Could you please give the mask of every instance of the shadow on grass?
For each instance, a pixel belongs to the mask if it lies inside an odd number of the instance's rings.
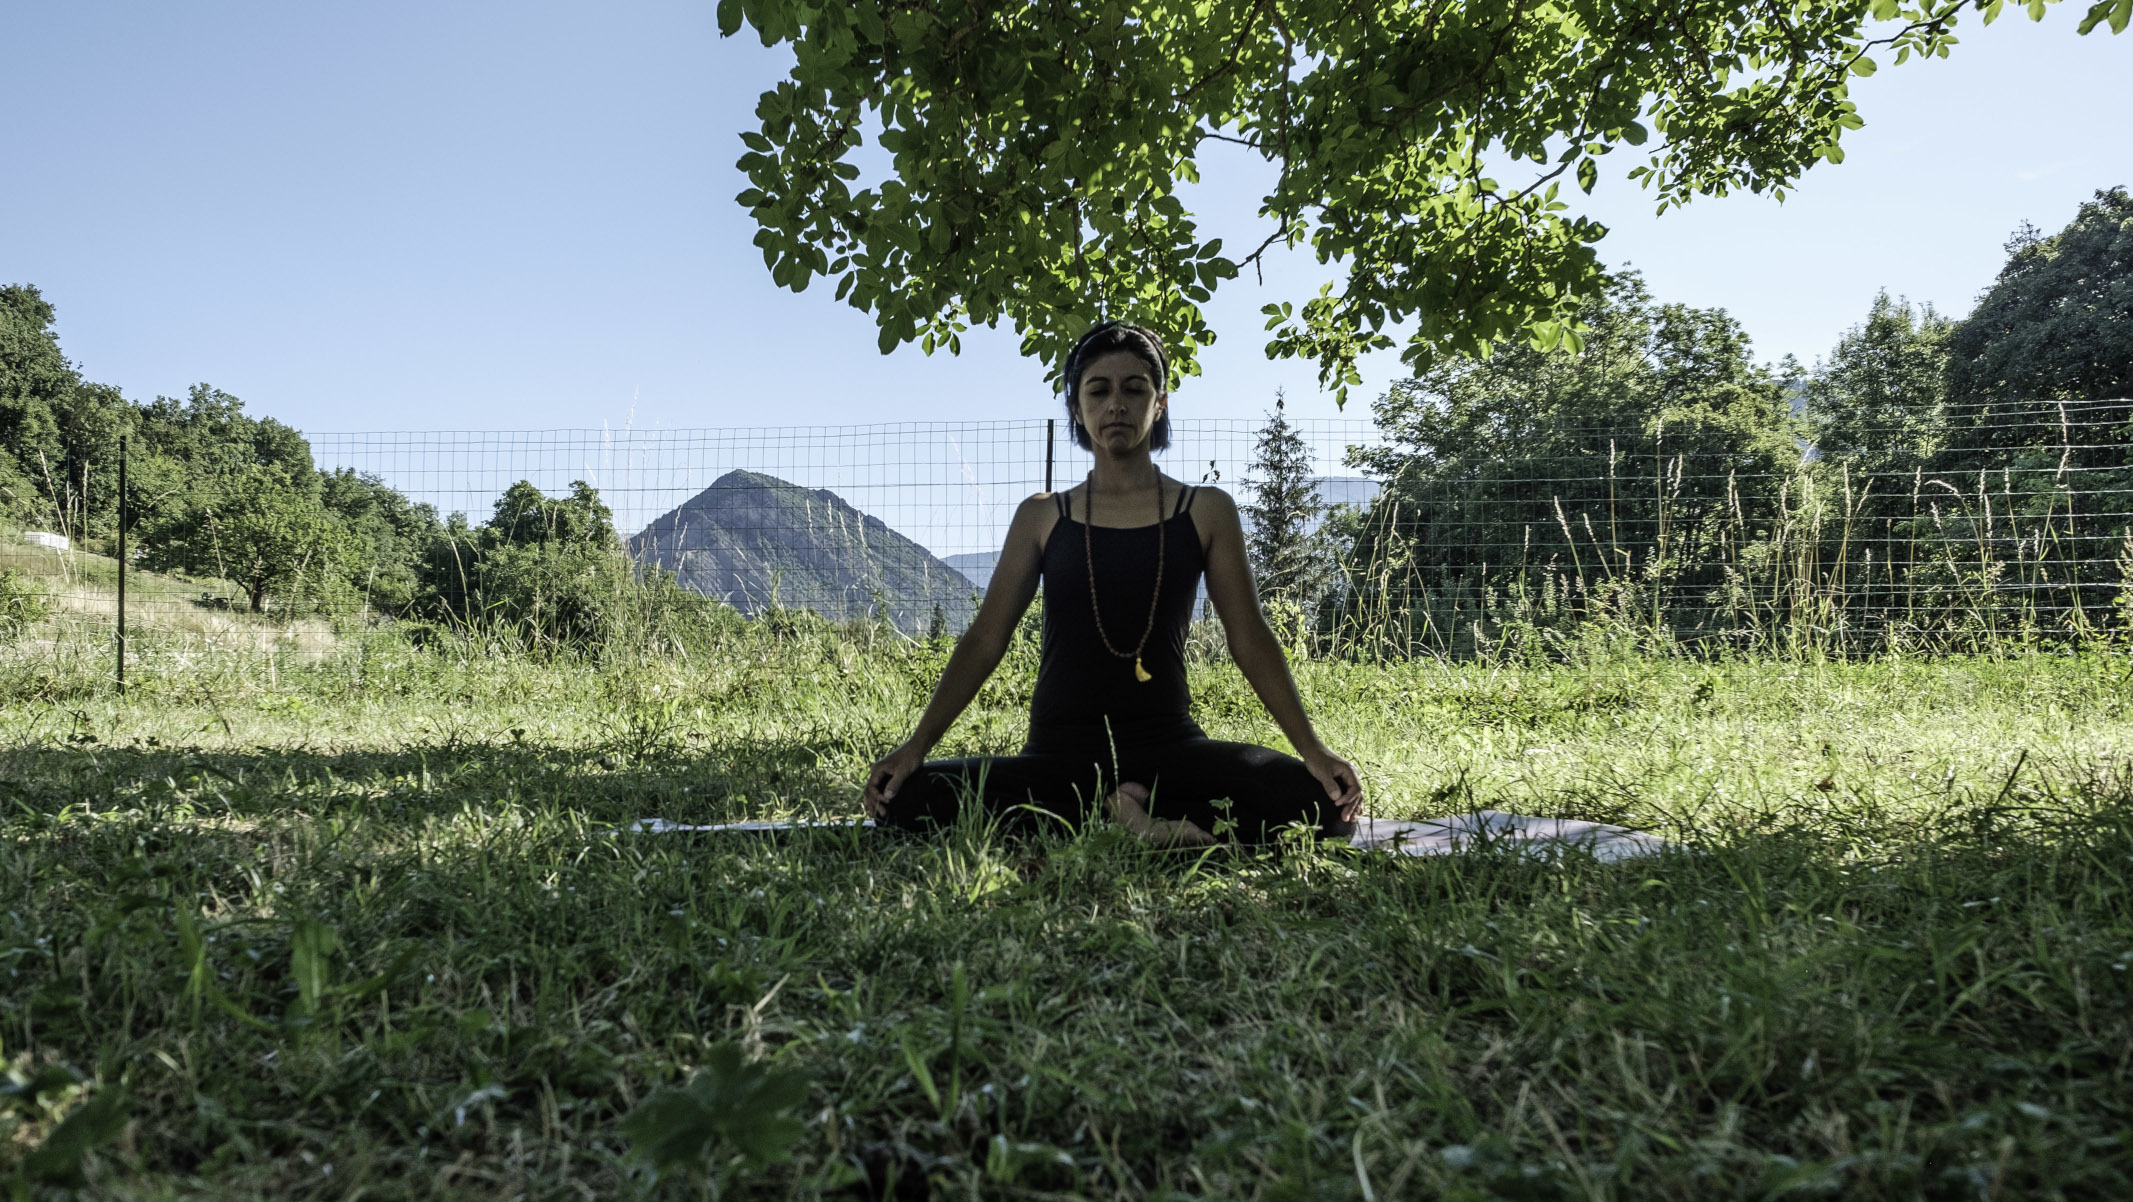
[[[617,824],[648,816],[695,824],[799,813],[827,815],[857,807],[855,785],[822,767],[820,750],[786,743],[741,744],[631,756],[596,749],[561,748],[519,743],[472,744],[447,742],[410,745],[390,751],[317,751],[301,748],[259,747],[245,751],[188,747],[82,744],[11,749],[0,753],[0,811],[18,822],[79,811],[261,823],[284,817],[318,818],[357,805],[372,821],[413,822],[506,804],[576,814],[593,823]]]
[[[889,1167],[970,1194],[1020,1148],[1069,1190],[1120,1179],[1185,1184],[1175,1166],[1196,1165],[1211,1196],[1346,1191],[1362,1170],[1386,1196],[1579,1195],[1581,1179],[1618,1180],[1631,1196],[1760,1196],[1807,1184],[1853,1195],[2109,1195],[2126,1177],[2116,1139],[2129,1116],[2122,1049],[2133,1036],[2123,933],[2133,922],[2121,881],[2133,834],[2122,798],[2060,799],[1968,798],[1934,831],[1863,806],[1753,813],[1694,852],[1616,866],[1497,853],[1429,858],[1153,854],[1112,831],[1005,842],[966,826],[921,843],[822,833],[785,839],[602,834],[660,803],[681,821],[754,816],[752,790],[804,755],[774,744],[742,776],[731,749],[618,762],[543,747],[430,745],[384,754],[81,745],[0,754],[0,880],[10,896],[0,1021],[11,1047],[123,1081],[143,1122],[122,1155],[130,1172],[183,1176],[202,1191],[332,1195],[356,1171],[415,1196],[449,1164],[477,1167],[495,1192],[618,1193],[627,1171],[613,1125],[654,1085],[682,1079],[715,1043],[734,1041],[811,1077],[808,1136],[764,1192],[884,1185]],[[747,781],[707,798],[707,780]]]

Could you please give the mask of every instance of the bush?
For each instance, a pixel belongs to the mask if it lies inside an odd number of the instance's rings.
[[[35,579],[15,570],[0,571],[0,640],[15,641],[31,627],[43,621],[50,614],[50,597]]]

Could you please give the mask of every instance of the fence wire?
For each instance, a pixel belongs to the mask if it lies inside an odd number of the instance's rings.
[[[1428,408],[1396,420],[1290,420],[1318,508],[1297,522],[1294,554],[1274,591],[1286,639],[1308,652],[1463,655],[1560,646],[1600,629],[1692,648],[1823,648],[1843,652],[2045,636],[2084,637],[2119,627],[2133,493],[2126,401],[1851,414],[1790,427],[1748,426],[1722,412],[1699,411],[1607,424],[1492,414],[1477,423]],[[219,572],[148,571],[158,526],[134,522],[127,613],[131,654],[181,656],[259,649],[308,657],[329,653],[358,628],[420,621],[509,508],[507,493],[523,482],[548,499],[594,494],[635,566],[750,615],[808,609],[831,621],[885,620],[911,636],[960,631],[983,594],[1009,520],[1031,492],[1078,483],[1090,464],[1062,424],[1036,421],[730,429],[310,433],[316,467],[370,487],[364,539],[344,538],[310,566],[316,587],[265,586],[247,565],[270,555],[301,560],[306,518],[210,513]],[[21,645],[53,645],[114,633],[117,617],[116,532],[85,537],[61,519],[5,540],[0,615]],[[1260,499],[1253,461],[1263,422],[1180,419],[1160,462],[1173,477],[1227,486],[1247,506]],[[469,584],[456,595],[462,621],[500,603]]]

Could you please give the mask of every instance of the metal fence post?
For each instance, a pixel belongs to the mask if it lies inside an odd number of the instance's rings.
[[[1046,419],[1046,436],[1044,490],[1047,494],[1053,491],[1054,452],[1056,419]]]
[[[127,463],[130,437],[122,434],[119,449],[116,551],[117,555],[116,678],[118,694],[124,695],[126,688],[126,655],[127,633],[126,629],[127,527]]]

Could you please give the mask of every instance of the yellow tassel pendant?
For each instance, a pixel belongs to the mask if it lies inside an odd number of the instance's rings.
[[[1134,664],[1134,671],[1135,677],[1138,682],[1146,683],[1152,680],[1152,675],[1143,667],[1140,656],[1136,656]]]

